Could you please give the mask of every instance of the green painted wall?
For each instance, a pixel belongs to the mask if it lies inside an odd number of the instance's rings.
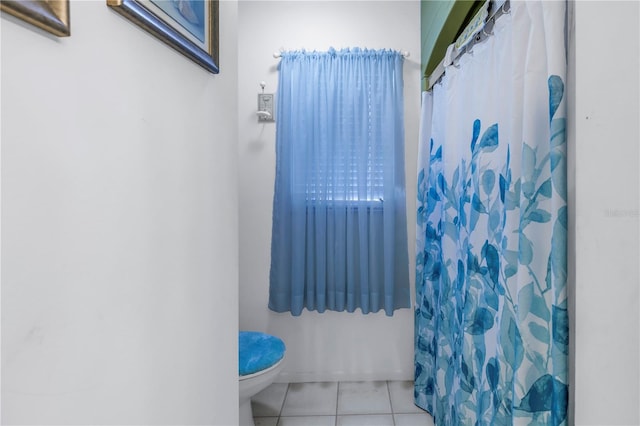
[[[453,43],[465,24],[483,2],[468,0],[421,0],[421,64],[425,76],[429,76],[443,58],[448,46]]]

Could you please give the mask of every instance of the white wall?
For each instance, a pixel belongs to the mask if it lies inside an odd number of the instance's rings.
[[[574,310],[572,321],[573,356],[572,387],[576,425],[640,425],[639,360],[640,313],[639,294],[639,218],[639,157],[640,41],[639,26],[640,4],[636,2],[590,2],[576,1],[574,36],[570,64],[575,71],[570,87],[575,107],[569,113],[574,125],[569,128],[569,165],[571,202],[570,270],[575,270],[575,277],[570,277]]]
[[[237,2],[220,2],[221,74],[210,74],[109,9],[103,1],[71,3],[71,38],[58,39],[2,14],[2,424],[237,424],[237,298],[238,264],[236,49]]]
[[[407,379],[413,378],[413,309],[398,310],[391,319],[382,313],[371,314],[326,312],[322,314],[306,311],[299,317],[271,312],[267,309],[269,280],[272,204],[275,168],[275,123],[259,124],[255,114],[260,81],[266,81],[266,94],[277,91],[277,61],[271,54],[281,48],[287,50],[304,48],[308,50],[349,47],[385,48],[409,50],[412,56],[405,61],[404,77],[407,178],[407,202],[409,237],[410,274],[413,287],[414,273],[414,257],[417,139],[420,104],[420,1],[243,1],[239,2],[239,87],[240,279],[240,328],[265,331],[282,337],[287,345],[287,362],[279,380],[288,381],[316,380]]]

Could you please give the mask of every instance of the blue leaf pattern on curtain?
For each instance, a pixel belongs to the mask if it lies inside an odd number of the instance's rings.
[[[560,424],[566,420],[567,389],[565,367],[560,365],[558,378],[546,373],[524,382],[514,375],[526,358],[535,371],[546,372],[554,360],[554,351],[568,354],[568,318],[565,299],[552,298],[564,306],[551,305],[551,313],[547,301],[553,287],[559,296],[566,278],[566,205],[551,213],[539,206],[539,200],[550,197],[552,191],[560,192],[550,178],[543,179],[544,173],[564,165],[550,165],[550,154],[540,160],[530,145],[523,144],[523,176],[513,183],[508,155],[499,176],[500,185],[495,185],[495,173],[481,161],[481,155],[499,144],[499,127],[493,123],[483,134],[479,144],[471,143],[473,158],[470,165],[461,163],[450,185],[440,170],[442,153],[440,148],[431,155],[430,191],[425,190],[425,170],[420,171],[418,179],[419,192],[418,223],[425,231],[427,246],[417,257],[418,270],[417,281],[438,283],[423,288],[433,294],[418,294],[416,345],[419,349],[415,381],[422,391],[418,393],[418,404],[431,413],[445,414],[438,424],[467,424],[461,419],[476,418],[486,420],[480,424],[502,424],[517,411],[532,413],[540,421],[541,413],[548,412],[550,419],[541,424]],[[553,222],[552,241],[546,278],[538,277],[530,266],[535,248],[527,237],[526,228],[532,222]],[[440,398],[434,399],[434,381],[432,376],[424,377],[421,365],[445,363],[445,387]],[[481,214],[486,217],[488,239],[478,248],[469,243],[468,235],[476,229]],[[532,281],[515,293],[504,283],[524,266]],[[517,209],[520,213],[520,227],[514,232],[504,232],[504,212]],[[564,118],[551,120],[551,128],[560,130],[553,135],[552,146],[563,156],[565,140],[558,141],[558,134],[564,135]],[[441,238],[448,238],[458,245],[457,262],[442,257]],[[500,351],[486,360],[485,338],[493,328],[492,338],[501,344]],[[550,101],[563,96],[563,84],[558,76],[550,76]],[[526,389],[525,396],[515,405],[513,387]],[[523,345],[523,333],[527,342],[538,341],[543,351],[528,348]],[[518,238],[519,253],[509,250],[509,239]],[[434,326],[434,299],[440,306],[440,314]],[[442,210],[436,210],[442,200],[450,200]],[[477,119],[473,124],[474,132],[482,125]],[[445,330],[437,336],[432,329]],[[462,342],[469,334],[470,345]],[[464,413],[469,410],[473,411],[472,417]],[[471,217],[468,226],[465,216]]]
[[[415,336],[415,403],[433,414],[437,425],[495,425],[514,424],[567,425],[567,358],[569,341],[566,284],[566,235],[567,231],[566,146],[564,108],[564,84],[562,75],[546,74],[548,105],[532,105],[528,111],[546,110],[549,139],[514,141],[501,122],[484,122],[480,119],[455,124],[472,137],[455,165],[456,151],[433,135],[451,134],[440,130],[430,135],[428,164],[418,166]],[[439,114],[434,93],[434,115]]]

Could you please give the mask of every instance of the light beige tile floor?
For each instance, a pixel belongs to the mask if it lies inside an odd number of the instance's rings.
[[[434,426],[432,416],[413,404],[413,381],[375,381],[373,382],[327,382],[305,383],[275,383],[255,396],[252,400],[253,413],[256,426]]]

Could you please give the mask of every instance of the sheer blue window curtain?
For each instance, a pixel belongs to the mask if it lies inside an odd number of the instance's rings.
[[[304,308],[321,312],[328,310],[353,312],[359,307],[364,314],[383,309],[390,317],[396,308],[410,308],[404,175],[403,58],[399,52],[387,50],[332,49],[327,52],[311,52],[299,51],[282,53],[279,69],[279,83],[277,96],[276,167],[272,236],[269,309],[299,316]]]

